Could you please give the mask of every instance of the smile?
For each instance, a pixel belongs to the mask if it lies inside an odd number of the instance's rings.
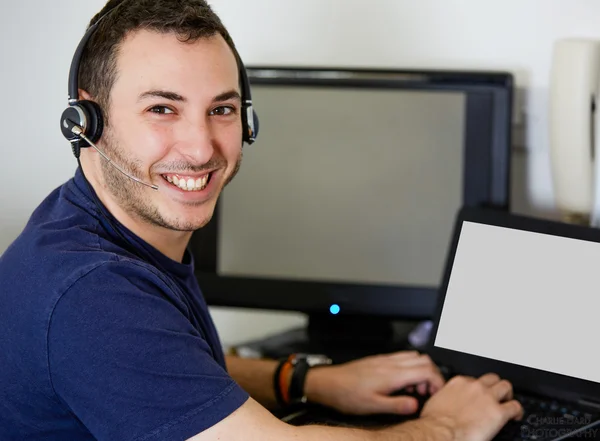
[[[167,174],[161,175],[164,179],[173,185],[185,191],[200,191],[204,189],[208,184],[213,173],[211,172],[199,177],[193,177],[175,174]]]

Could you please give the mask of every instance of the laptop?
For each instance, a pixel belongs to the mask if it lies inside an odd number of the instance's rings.
[[[439,365],[447,378],[458,374],[478,377],[491,371],[512,383],[516,397],[522,404],[526,413],[521,421],[512,421],[504,427],[495,440],[526,440],[600,439],[600,353],[595,342],[600,336],[600,230],[551,221],[514,215],[506,212],[480,208],[464,208],[457,214],[428,345],[424,351]],[[365,427],[397,423],[407,418],[387,415],[360,417],[343,417],[333,411],[320,409],[311,411],[291,415],[287,420],[296,425],[313,423]]]
[[[503,429],[497,439],[600,439],[600,403],[600,354],[595,340],[600,337],[600,230],[557,222],[525,217],[487,209],[464,208],[458,213],[441,286],[437,309],[427,351],[434,361],[449,370],[450,374],[463,374],[477,377],[488,372],[494,372],[513,383],[516,398],[523,404],[525,415],[522,421],[512,422]]]

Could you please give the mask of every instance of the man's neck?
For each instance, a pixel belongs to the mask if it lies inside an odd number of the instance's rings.
[[[151,225],[146,220],[132,217],[118,206],[111,198],[100,199],[112,215],[122,224],[132,232],[166,256],[175,261],[182,262],[185,250],[190,240],[192,232],[180,232],[167,229],[159,226]]]

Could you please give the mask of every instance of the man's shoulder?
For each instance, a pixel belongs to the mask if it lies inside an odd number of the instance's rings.
[[[36,293],[41,295],[43,290],[47,296],[50,291],[59,290],[72,279],[100,264],[113,258],[100,248],[96,221],[83,211],[73,207],[62,207],[68,203],[51,195],[38,207],[21,233],[0,257],[0,282],[10,290],[17,290],[26,295]]]
[[[94,279],[102,278],[108,286],[111,281],[129,279],[152,279],[161,280],[160,274],[150,265],[136,258],[118,246],[107,246],[107,238],[96,233],[87,226],[75,226],[61,230],[47,231],[31,231],[27,234],[22,234],[0,258],[0,278],[6,295],[18,292],[20,296],[46,303],[55,301],[75,286],[78,290],[85,287],[92,274]]]
[[[67,291],[78,281],[94,271],[100,271],[106,274],[111,271],[118,271],[120,267],[138,268],[142,269],[143,265],[133,262],[131,255],[113,241],[102,226],[94,206],[84,199],[76,196],[71,180],[50,194],[36,209],[22,232],[0,257],[0,282],[4,288],[0,293],[0,301],[4,304],[12,304],[17,309],[38,307],[46,311]],[[145,273],[149,273],[150,269],[144,268]]]

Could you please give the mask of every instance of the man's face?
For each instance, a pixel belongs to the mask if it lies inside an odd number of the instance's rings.
[[[117,58],[117,77],[110,96],[109,122],[101,140],[110,158],[141,180],[158,185],[158,191],[139,184],[122,175],[105,161],[101,161],[105,185],[118,204],[129,214],[151,224],[178,231],[190,231],[200,228],[210,220],[218,197],[224,186],[233,178],[241,163],[241,104],[237,65],[232,51],[220,35],[202,39],[192,43],[181,43],[174,34],[164,34],[143,30],[129,35],[121,45]]]

